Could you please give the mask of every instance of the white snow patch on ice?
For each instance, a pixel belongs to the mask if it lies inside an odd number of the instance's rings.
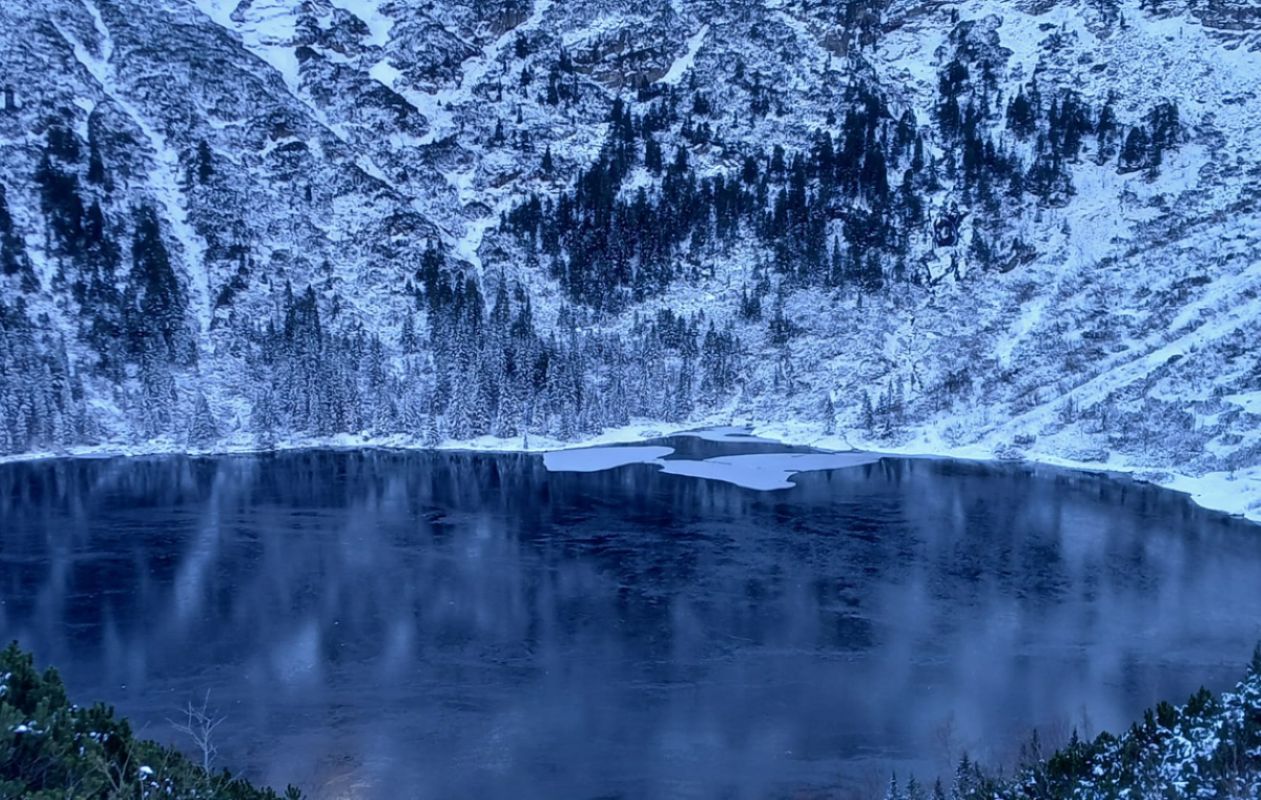
[[[880,460],[881,456],[869,453],[821,453],[817,454],[749,454],[719,457],[702,460],[675,459],[657,461],[663,472],[668,474],[723,481],[754,490],[767,491],[792,488],[794,484],[789,479],[799,472],[832,470],[872,464]]]
[[[779,453],[730,455],[701,460],[667,458],[675,449],[663,446],[615,446],[553,451],[544,454],[544,465],[551,472],[598,472],[639,463],[656,465],[666,474],[723,481],[746,488],[763,491],[793,488],[794,484],[788,479],[800,472],[839,469],[876,463],[882,457],[877,454],[852,452],[836,453]],[[726,438],[739,429],[729,428],[689,433],[720,442],[749,441],[748,437]]]

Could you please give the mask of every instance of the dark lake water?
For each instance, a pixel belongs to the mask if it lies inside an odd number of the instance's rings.
[[[1261,633],[1261,529],[1195,508],[1186,498],[1129,481],[1039,468],[896,459],[796,477],[790,490],[762,491],[661,472],[647,463],[596,473],[548,473],[540,456],[367,452],[305,452],[255,457],[69,460],[0,466],[0,632],[60,668],[76,700],[108,700],[153,739],[177,741],[168,721],[186,701],[204,696],[228,719],[219,730],[220,763],[272,784],[299,783],[313,798],[598,798],[849,796],[878,792],[892,770],[931,778],[965,751],[992,764],[1009,764],[1035,725],[1046,739],[1125,726],[1156,700],[1234,685]],[[692,458],[752,448],[692,440],[666,441]]]

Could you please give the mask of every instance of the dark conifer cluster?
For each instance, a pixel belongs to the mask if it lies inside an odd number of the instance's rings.
[[[1261,647],[1257,647],[1244,679],[1233,691],[1215,695],[1202,687],[1181,707],[1163,701],[1145,712],[1143,720],[1119,735],[1102,733],[1092,740],[1082,739],[1075,730],[1066,745],[1049,753],[1035,733],[1021,749],[1021,762],[1013,777],[1003,778],[964,755],[949,782],[936,781],[931,787],[912,778],[902,782],[892,777],[884,800],[1001,800],[1005,798],[1028,798],[1032,800],[1073,800],[1079,798],[1138,798],[1205,797],[1246,800],[1261,793]]]
[[[965,220],[971,230],[966,258],[976,267],[1011,269],[1029,254],[1027,245],[1005,231],[1004,215],[1019,214],[1028,203],[1061,206],[1075,193],[1071,173],[1089,144],[1099,165],[1114,160],[1119,173],[1159,168],[1164,151],[1179,144],[1183,135],[1174,103],[1160,103],[1142,121],[1123,129],[1111,100],[1096,110],[1067,88],[1044,97],[1035,79],[1019,89],[1001,110],[994,75],[959,56],[942,68],[935,120],[917,120],[909,110],[897,114],[877,91],[860,83],[851,88],[834,130],[819,129],[809,150],[789,153],[780,145],[744,154],[739,171],[700,175],[690,150],[715,141],[713,107],[704,93],[671,95],[648,102],[638,114],[619,99],[611,108],[608,137],[597,160],[557,197],[532,196],[508,213],[504,226],[516,235],[529,260],[544,263],[571,300],[601,310],[617,310],[667,291],[673,281],[693,276],[699,264],[730,252],[739,243],[760,245],[773,269],[791,287],[845,287],[861,293],[933,280],[929,270],[913,260],[927,248],[949,249],[963,241]],[[662,152],[661,137],[684,141],[670,154]]]
[[[63,798],[215,798],[219,800],[300,800],[303,794],[292,785],[281,795],[272,790],[257,788],[224,770],[216,772],[196,763],[176,750],[136,736],[129,722],[116,716],[112,707],[99,703],[91,705],[73,705],[56,669],[36,670],[32,656],[12,644],[0,652],[0,797],[30,800],[59,800]]]

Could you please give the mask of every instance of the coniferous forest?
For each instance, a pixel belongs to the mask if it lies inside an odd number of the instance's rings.
[[[0,451],[14,453],[117,440],[100,413],[101,402],[117,405],[137,443],[161,437],[193,447],[210,447],[231,428],[266,446],[282,437],[405,434],[427,443],[536,433],[571,440],[639,418],[676,422],[733,402],[751,364],[741,333],[753,329],[782,351],[798,331],[782,309],[786,293],[808,288],[879,305],[922,294],[943,280],[1010,273],[1035,254],[1004,218],[1064,204],[1075,192],[1069,166],[1088,159],[1115,173],[1154,172],[1186,136],[1174,101],[1161,101],[1137,118],[1120,120],[1111,98],[1095,106],[1067,88],[1040,87],[1034,78],[1004,101],[994,76],[962,46],[942,70],[932,119],[892,108],[878,88],[857,81],[806,147],[747,148],[731,170],[698,172],[689,154],[725,135],[705,92],[641,89],[631,102],[615,96],[607,110],[607,135],[595,161],[549,196],[532,193],[503,215],[515,257],[537,266],[561,288],[563,301],[541,326],[529,288],[500,271],[473,272],[433,239],[398,284],[410,307],[391,330],[369,330],[347,313],[345,297],[317,284],[271,283],[263,318],[220,315],[242,293],[257,289],[248,243],[229,246],[208,235],[214,256],[238,266],[214,293],[211,337],[244,371],[229,421],[211,405],[198,324],[167,243],[171,235],[153,204],[121,196],[91,124],[84,142],[57,107],[41,111],[42,156],[33,176],[9,176],[38,191],[40,230],[18,231],[0,192],[0,258],[16,289],[0,305],[3,332]],[[737,248],[756,254],[735,318],[697,311],[633,311]],[[42,288],[66,293],[76,306],[77,331],[55,331],[26,298]],[[906,397],[891,384],[849,403],[873,406],[872,430],[896,424]],[[186,191],[194,193],[218,180],[214,156],[202,143],[186,156]],[[50,287],[41,287],[24,244],[33,233],[42,237],[54,268]],[[770,89],[753,83],[743,117],[770,115]],[[934,274],[924,253],[950,252],[949,270]],[[968,376],[954,375],[928,393],[949,393]],[[549,149],[531,169],[554,175]],[[99,398],[86,384],[116,386],[111,398]],[[626,312],[627,323],[612,328],[599,322]]]

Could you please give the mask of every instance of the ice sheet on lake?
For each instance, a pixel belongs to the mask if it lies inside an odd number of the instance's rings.
[[[654,464],[667,474],[725,481],[742,487],[764,491],[792,488],[791,476],[800,472],[837,469],[871,464],[881,459],[879,455],[867,453],[773,453],[730,455],[701,460],[666,458],[675,452],[673,448],[661,446],[613,446],[554,451],[543,454],[545,467],[552,472],[597,472],[639,463]],[[722,429],[714,432],[718,436]]]
[[[638,463],[660,463],[660,459],[673,453],[673,448],[661,446],[643,446],[637,447],[615,446],[553,451],[544,454],[544,465],[551,472],[596,472]]]
[[[698,438],[706,441],[722,443],[762,443],[779,444],[775,440],[758,437],[751,434],[747,428],[725,426],[680,432],[676,435],[680,436]]]
[[[843,453],[787,454],[753,454],[726,456],[703,460],[674,459],[658,461],[665,473],[724,481],[747,488],[765,491],[790,488],[794,485],[788,478],[799,472],[837,469],[871,464],[880,460],[880,455],[865,453]]]

